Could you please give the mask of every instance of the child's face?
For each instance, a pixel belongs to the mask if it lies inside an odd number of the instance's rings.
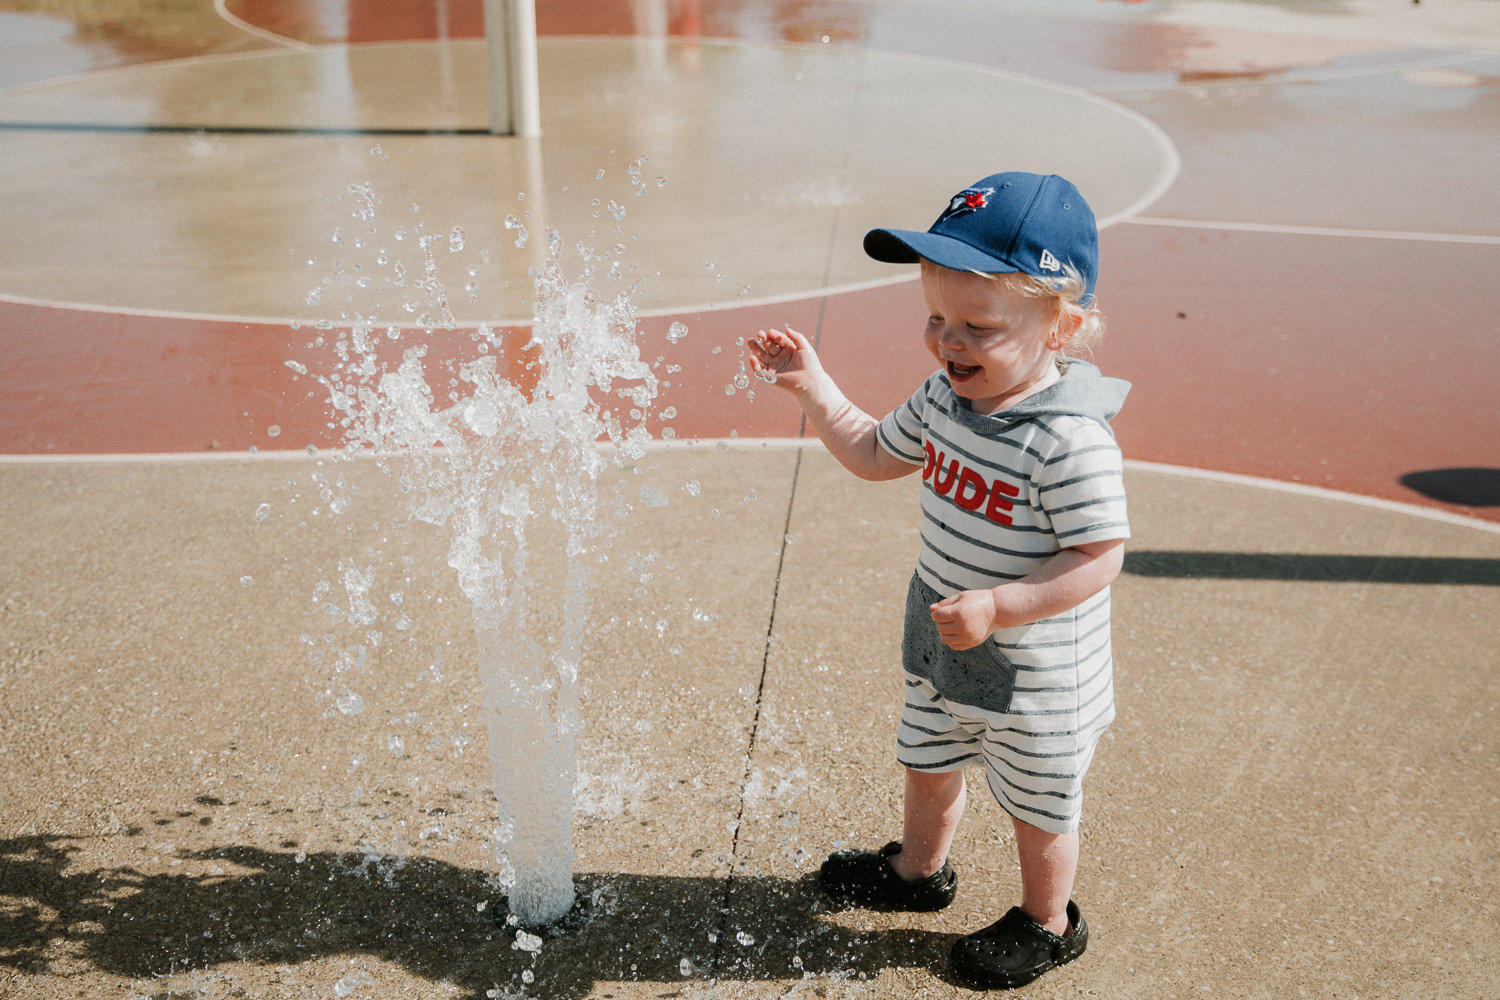
[[[974,412],[992,413],[1014,404],[1057,380],[1056,356],[1062,345],[1058,338],[1058,314],[1051,300],[1024,294],[1005,281],[927,264],[922,267],[922,283],[929,314],[924,336],[927,347],[944,366],[955,393],[969,401]]]

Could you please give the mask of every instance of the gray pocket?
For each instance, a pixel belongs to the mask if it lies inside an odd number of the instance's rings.
[[[908,673],[927,679],[942,696],[953,702],[993,712],[1008,713],[1013,699],[1016,670],[991,639],[969,650],[955,651],[943,644],[931,619],[930,605],[940,599],[940,595],[913,574],[908,593],[902,651],[904,668]]]

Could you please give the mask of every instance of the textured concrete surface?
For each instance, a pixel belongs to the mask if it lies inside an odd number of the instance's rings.
[[[916,544],[913,483],[860,484],[820,450],[707,445],[659,450],[621,476],[627,500],[648,483],[668,504],[634,503],[627,530],[597,571],[577,783],[578,885],[594,906],[583,928],[528,953],[494,927],[493,813],[468,610],[445,564],[442,532],[408,520],[393,480],[373,464],[322,457],[0,464],[5,689],[0,727],[0,995],[18,998],[244,996],[589,997],[964,996],[945,971],[946,946],[1014,903],[1018,889],[1006,820],[979,784],[953,854],[963,885],[956,906],[935,916],[829,912],[808,880],[822,856],[841,845],[877,845],[899,832],[899,770],[892,760],[900,607]],[[1500,973],[1496,799],[1500,534],[1393,510],[1134,467],[1129,476],[1136,536],[1117,593],[1118,716],[1090,775],[1077,896],[1096,934],[1085,958],[1021,991],[1028,997],[1488,997]],[[555,630],[555,553],[542,538],[534,549],[533,635]],[[353,625],[342,570],[372,571],[376,621]]]

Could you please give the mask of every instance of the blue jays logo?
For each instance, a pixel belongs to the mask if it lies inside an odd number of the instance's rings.
[[[990,196],[994,193],[995,188],[969,188],[960,192],[951,199],[950,204],[937,222],[941,222],[982,209],[989,205]]]

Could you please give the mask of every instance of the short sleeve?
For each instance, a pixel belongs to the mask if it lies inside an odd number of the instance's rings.
[[[877,440],[884,449],[897,458],[912,464],[921,465],[926,462],[926,411],[930,403],[930,390],[934,376],[917,389],[909,399],[888,414],[877,426]]]
[[[1058,545],[1065,548],[1103,541],[1128,538],[1130,534],[1127,514],[1121,451],[1107,427],[1092,420],[1076,419],[1058,439],[1056,451],[1046,456],[1037,478],[1038,502],[1047,515]],[[1054,425],[1048,430],[1064,430]]]

